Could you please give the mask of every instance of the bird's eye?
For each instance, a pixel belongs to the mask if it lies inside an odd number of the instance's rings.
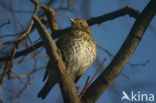
[[[81,21],[80,24],[81,25],[83,25]]]

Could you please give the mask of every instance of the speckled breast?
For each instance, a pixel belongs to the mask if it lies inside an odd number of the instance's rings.
[[[66,34],[59,39],[56,43],[62,54],[64,60],[76,75],[79,76],[83,75],[87,69],[91,66],[94,61],[96,57],[97,53],[96,45],[91,35],[88,34],[84,31],[78,30],[74,30]]]

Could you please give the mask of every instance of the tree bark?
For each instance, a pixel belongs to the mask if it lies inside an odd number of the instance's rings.
[[[59,80],[59,84],[61,88],[61,90],[64,100],[65,103],[81,103],[79,96],[78,96],[75,84],[70,74],[70,71],[67,71],[61,56],[61,54],[59,50],[53,40],[50,35],[46,30],[41,22],[37,16],[33,16],[34,21],[38,31],[42,39],[44,46],[46,47],[47,53],[49,57],[50,61],[53,61],[54,68],[55,66],[58,71],[58,74],[60,78]]]
[[[128,36],[124,42],[122,46],[116,55],[108,66],[102,73],[92,84],[87,90],[85,94],[82,98],[86,103],[95,103],[96,101],[104,92],[112,83],[119,74],[126,64],[133,53],[140,42],[142,38],[145,31],[150,23],[156,12],[156,0],[151,0],[140,15],[136,20]]]

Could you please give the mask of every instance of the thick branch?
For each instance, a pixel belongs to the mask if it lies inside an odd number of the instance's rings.
[[[126,15],[128,15],[135,18],[138,17],[139,13],[139,12],[129,7],[124,7],[126,8],[123,8],[119,10],[115,11],[111,13],[110,13],[100,16],[93,18],[92,18],[88,20],[87,21],[90,26],[96,24],[97,24],[110,20]],[[26,55],[32,52],[38,48],[42,46],[42,42],[38,42],[40,43],[37,43],[32,46],[31,46],[28,48],[24,50],[20,51],[16,53],[15,58],[19,58],[18,57]],[[53,39],[54,39],[58,37],[62,34],[62,30],[63,31],[63,32],[67,30],[68,28],[61,30],[57,30],[52,32],[54,34],[52,35]],[[1,57],[0,60],[1,61],[9,60],[10,56],[6,55],[8,56]]]
[[[156,12],[156,0],[151,0],[140,15],[141,16],[137,17],[136,21],[131,30],[128,36],[120,49],[112,61],[105,70],[93,83],[88,89],[86,93],[83,97],[82,99],[87,103],[95,103],[95,102],[103,93],[112,83],[119,74],[125,65],[128,61],[131,56],[140,42],[144,33],[148,26],[154,16]]]
[[[140,13],[134,9],[128,6],[126,7],[113,12],[106,14],[103,15],[98,17],[92,18],[89,20],[87,20],[87,21],[89,25],[100,24],[103,22],[110,20],[112,20],[119,17],[123,16],[128,15],[131,17],[137,18],[138,17]]]
[[[62,60],[61,55],[55,44],[50,35],[46,30],[41,22],[38,17],[34,16],[33,17],[33,18],[35,22],[35,26],[36,26],[39,33],[42,39],[43,43],[46,48],[48,55],[50,59],[50,61],[51,61],[55,62],[52,64],[55,65],[56,69],[57,69],[59,74],[60,74],[60,79],[59,83],[61,88],[61,91],[63,95],[64,101],[66,103],[81,103],[80,100],[79,95],[78,97],[76,87],[75,85],[70,74],[70,72],[66,71],[66,68],[63,61]]]

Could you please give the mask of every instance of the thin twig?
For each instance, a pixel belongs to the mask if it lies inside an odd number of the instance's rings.
[[[11,23],[9,18],[8,21],[1,24],[0,27],[1,28],[6,25]]]
[[[7,61],[4,69],[1,76],[0,81],[0,92],[2,88],[2,85],[4,81],[7,76],[10,76],[10,72],[13,65],[13,61],[15,56],[16,51],[16,47],[17,45],[16,43],[12,51],[10,61]]]
[[[146,60],[145,62],[139,64],[138,62],[138,64],[130,63],[129,60],[127,64],[131,66],[131,67],[142,66],[146,66],[149,62],[150,64],[150,60]],[[96,42],[96,46],[103,51],[109,55],[112,60],[114,56],[109,50],[108,50],[104,48],[98,44]]]
[[[149,25],[153,18],[156,13],[156,8],[155,3],[156,5],[156,0],[150,0],[146,7],[145,7],[143,11],[137,18],[132,28],[122,46],[119,50],[116,55],[111,62],[107,67],[94,82],[90,85],[85,94],[82,98],[84,102],[91,103],[95,103],[95,102],[103,93],[113,82],[120,73],[121,71],[124,67],[128,61],[129,59],[136,49],[136,48],[142,39],[143,35],[145,31]]]
[[[88,77],[85,85],[80,95],[80,98],[84,95],[88,87],[90,86],[94,79],[97,74],[101,69],[106,60],[106,58],[104,58],[104,59],[100,65],[99,66],[97,70],[90,81],[89,80],[90,76]],[[89,82],[88,83],[88,81],[89,81]]]
[[[129,7],[124,7],[126,8],[123,8],[119,10],[115,11],[111,13],[110,13],[100,16],[87,20],[87,21],[90,26],[96,24],[104,22],[110,20],[126,15],[128,15],[135,18],[139,15],[139,12]],[[28,48],[24,50],[20,51],[16,53],[15,58],[28,54],[33,51],[42,46],[43,45],[42,42],[37,42],[39,43],[34,44],[34,46],[36,49],[33,49],[33,46],[31,46]],[[53,32],[53,35],[52,35],[54,39],[57,38],[53,36],[55,36],[55,33],[64,35],[60,32],[67,29],[69,28],[66,28],[66,29],[60,30],[57,32]],[[8,60],[9,56],[8,55],[6,56],[2,57],[1,56],[0,61]],[[56,37],[60,36],[62,35],[59,35]],[[121,12],[123,13],[120,13]]]
[[[9,78],[13,79],[20,78],[24,78],[29,76],[45,68],[46,68],[46,66],[42,66],[42,67],[36,69],[32,69],[34,70],[30,72],[25,74],[12,76]]]

